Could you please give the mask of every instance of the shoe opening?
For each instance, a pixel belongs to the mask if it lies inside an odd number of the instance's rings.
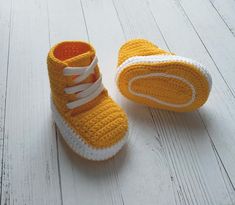
[[[83,42],[77,42],[73,41],[69,42],[63,42],[57,45],[55,49],[54,50],[54,57],[62,61],[69,59],[87,52],[93,50],[91,46],[87,43]]]

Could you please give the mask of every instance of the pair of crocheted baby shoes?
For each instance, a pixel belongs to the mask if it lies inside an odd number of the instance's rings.
[[[94,48],[88,43],[77,41],[66,41],[55,45],[50,51],[48,55],[48,68],[51,90],[51,105],[55,122],[67,144],[77,153],[85,158],[92,160],[104,160],[112,157],[121,149],[127,140],[128,130],[128,120],[125,113],[111,98],[102,83],[102,79],[97,62],[98,62]],[[211,87],[211,78],[202,65],[193,60],[172,54],[161,49],[150,42],[142,39],[135,39],[127,42],[120,48],[118,62],[118,66],[116,80],[117,86],[122,94],[129,99],[135,102],[147,105],[154,108],[170,110],[180,112],[192,111],[203,105],[207,100]]]

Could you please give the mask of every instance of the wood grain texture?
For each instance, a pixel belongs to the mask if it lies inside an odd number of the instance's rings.
[[[118,155],[114,160],[116,180],[123,198],[124,204],[174,204],[174,198],[171,177],[160,144],[155,138],[156,134],[150,113],[146,107],[136,105],[124,99],[119,94],[115,84],[115,77],[117,61],[118,50],[124,41],[124,34],[121,26],[114,6],[111,2],[103,1],[96,2],[82,0],[90,41],[94,44],[97,49],[98,56],[100,57],[100,65],[104,78],[104,83],[109,90],[109,92],[114,99],[124,108],[128,115],[130,124],[130,131],[128,146],[126,151],[120,159]]]
[[[208,63],[205,57],[201,52],[197,52],[197,55],[200,55],[206,65],[208,64],[208,68],[213,75],[214,81],[214,85],[213,89],[216,94],[211,96],[212,101],[209,101],[207,111],[201,111],[201,115],[206,128],[218,151],[233,183],[235,183],[235,171],[234,148],[233,143],[235,143],[235,127],[230,125],[234,124],[235,115],[234,111],[235,103],[233,92],[231,89],[229,81],[234,79],[235,75],[234,71],[235,65],[234,55],[235,51],[235,40],[227,28],[225,29],[221,24],[221,20],[215,13],[210,4],[205,4],[205,9],[200,7],[202,3],[192,2],[196,9],[200,9],[201,13],[197,18],[193,17],[192,7],[183,1],[178,5],[183,14],[187,14],[188,21],[197,33],[199,39],[206,49],[208,54],[213,62],[214,66]],[[207,14],[208,16],[207,20],[204,24],[202,18]],[[217,78],[218,74],[215,70],[215,66],[220,74],[220,79]],[[221,77],[224,79],[225,84],[223,85]],[[203,24],[206,29],[202,30]],[[210,26],[214,28],[210,30]],[[229,76],[225,76],[229,72]],[[220,123],[222,119],[224,123]],[[222,28],[219,28],[220,24]],[[191,40],[190,42],[196,42]],[[209,116],[208,113],[212,113]]]
[[[235,83],[234,79],[235,73],[235,69],[234,71],[235,65],[234,57],[235,49],[235,39],[233,35],[215,10],[210,2],[202,0],[195,0],[190,2],[186,0],[177,0],[179,6],[182,11],[186,13],[188,19],[193,26],[208,52],[214,61],[216,65],[218,70],[226,83],[230,89],[235,98]],[[198,11],[200,11],[200,16],[198,12]]]
[[[155,133],[151,119],[146,108],[136,107],[128,107],[128,113],[136,116],[137,119],[140,114],[145,122],[140,121],[130,117],[130,129],[131,131],[129,144],[118,156],[111,160],[101,163],[88,162],[80,158],[67,149],[63,142],[59,143],[60,153],[61,181],[64,204],[76,204],[79,200],[85,204],[121,204],[126,203],[130,204],[134,203],[141,204],[145,203],[150,204],[156,203],[167,204],[174,204],[173,194],[171,184],[171,179],[166,165],[161,155],[153,155],[154,150],[148,148],[155,144],[157,148],[158,143],[154,138]],[[92,44],[97,48],[97,53],[99,60],[100,69],[103,74],[104,85],[109,89],[110,93],[116,100],[120,102],[120,96],[117,94],[114,82],[114,78],[117,52],[119,47],[124,41],[123,33],[112,3],[108,3],[104,1],[94,2],[96,1],[82,1],[81,4],[74,2],[70,5],[76,6],[80,12],[76,12],[71,20],[70,16],[65,18],[71,22],[69,26],[78,24],[76,33],[79,39],[89,39]],[[55,23],[50,27],[51,33],[55,33],[59,36],[67,36],[69,40],[70,26],[65,30],[60,30],[55,22],[57,19],[53,14],[59,13],[50,1],[49,7],[50,21]],[[66,4],[61,4],[59,8],[61,8],[60,13],[66,12],[69,6]],[[148,126],[148,132],[142,132],[144,123]],[[84,20],[80,17],[84,14]],[[51,40],[58,38],[53,36]],[[150,197],[145,197],[147,193]],[[146,180],[150,182],[147,185]],[[144,150],[145,154],[141,154]],[[135,112],[138,108],[138,113]],[[160,151],[156,150],[157,154]],[[143,159],[148,158],[148,161]],[[129,106],[127,102],[126,106]]]
[[[229,204],[234,204],[234,192],[233,188],[227,189],[227,184],[223,181],[221,173],[216,160],[210,137],[198,113],[184,114],[176,114],[158,111],[152,111],[154,119],[156,122],[156,127],[158,134],[163,129],[159,136],[162,141],[166,141],[165,148],[168,153],[169,151],[168,160],[172,167],[173,172],[175,172],[175,178],[179,187],[184,188],[182,192],[179,200],[183,201],[187,204],[218,204],[222,203]],[[184,42],[178,40],[180,36],[184,35],[185,40],[190,37],[190,24],[184,24],[181,17],[182,15],[179,11],[179,16],[175,15],[178,6],[173,7],[175,2],[157,1],[152,1],[152,3],[145,4],[140,0],[138,4],[135,0],[135,7],[131,7],[134,2],[114,1],[123,25],[124,29],[129,37],[139,37],[134,32],[130,32],[130,29],[137,30],[141,28],[143,37],[152,35],[156,44],[163,48],[168,48],[173,52],[181,53],[185,56],[194,57],[192,54],[197,53],[197,49],[190,47],[191,44]],[[147,6],[152,8],[152,15],[156,14],[157,18],[152,18]],[[171,49],[170,43],[174,37],[174,42],[175,48]],[[213,180],[216,175],[218,179],[217,186]],[[182,53],[184,46],[192,51],[186,50],[186,52]],[[128,17],[134,21],[125,21]],[[162,23],[157,25],[156,19]],[[207,168],[209,164],[213,172]],[[224,195],[228,195],[225,203]],[[169,32],[163,34],[164,29]],[[168,36],[172,36],[171,37],[168,44]],[[230,191],[233,193],[231,201]],[[182,25],[180,30],[178,25]],[[197,42],[193,40],[191,38],[191,42]],[[192,35],[195,35],[194,30]],[[159,29],[163,27],[163,30]],[[194,162],[192,166],[191,162]]]
[[[118,204],[201,205],[235,205],[235,199],[235,133],[234,122],[235,116],[234,85],[234,41],[234,0],[226,0],[222,3],[216,0],[157,0],[115,0],[111,1],[101,0],[36,0],[8,1],[0,0],[0,129],[0,144],[1,204],[44,204],[83,205]],[[105,162],[90,162],[75,155],[64,142],[51,117],[49,95],[50,91],[46,67],[46,55],[51,46],[63,40],[88,40],[96,49],[104,84],[113,98],[128,114],[130,130],[129,142],[120,153],[112,159]],[[129,38],[146,38],[165,49],[183,56],[194,58],[206,65],[213,78],[213,88],[209,100],[203,108],[193,113],[176,113],[151,109],[131,102],[120,96],[114,81],[119,47]]]
[[[11,1],[5,2],[1,0],[0,5],[5,5],[0,7],[0,34],[1,32],[0,45],[1,52],[0,59],[0,198],[1,200],[2,180],[3,160],[4,139],[5,125],[5,116],[6,98],[7,94],[6,91],[8,67],[9,59],[9,43],[10,39],[11,21]]]
[[[235,35],[235,14],[234,16],[235,8],[235,1],[233,0],[226,0],[222,1],[218,0],[209,0],[211,4],[214,8],[217,13],[233,35],[234,37]]]
[[[234,179],[235,165],[233,155],[235,154],[233,146],[234,140],[234,135],[235,131],[232,125],[234,121],[234,110],[235,104],[233,96],[229,88],[218,70],[216,65],[194,28],[183,11],[181,6],[176,1],[159,1],[157,2],[151,1],[150,7],[163,35],[172,51],[184,56],[193,57],[191,58],[197,59],[207,66],[207,68],[212,75],[213,81],[213,87],[210,98],[206,104],[200,111],[200,115],[207,131],[215,146],[219,153],[233,183],[234,185]],[[179,41],[178,39],[182,36],[184,36],[184,41]],[[168,14],[164,13],[164,10],[169,10]],[[171,27],[167,26],[171,21]],[[181,25],[179,30],[177,24]],[[223,54],[222,58],[227,58]],[[169,16],[169,20],[165,18]],[[224,123],[220,123],[222,119]]]
[[[6,112],[4,139],[4,160],[2,184],[2,193],[1,204],[55,204],[57,205],[61,203],[59,186],[58,169],[56,157],[56,144],[49,107],[49,86],[45,61],[48,49],[48,33],[47,26],[46,5],[39,1],[24,0],[26,1],[14,1],[12,5],[13,14],[12,15],[12,25],[9,52],[8,82],[7,87]]]

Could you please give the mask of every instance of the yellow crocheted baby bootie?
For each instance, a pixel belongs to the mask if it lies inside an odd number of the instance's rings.
[[[150,106],[150,107],[174,111],[181,112],[186,112],[195,110],[204,104],[208,98],[212,83],[210,75],[200,63],[191,59],[175,55],[165,51],[148,41],[143,39],[137,39],[129,41],[122,46],[119,51],[118,66],[116,81],[118,88],[123,95],[132,101]]]
[[[115,155],[123,146],[127,139],[128,125],[128,121],[125,113],[108,95],[107,91],[102,84],[102,80],[97,63],[97,59],[94,48],[87,43],[78,41],[66,41],[56,45],[49,51],[47,63],[51,89],[51,104],[53,115],[55,122],[67,144],[77,153],[85,158],[93,160],[105,160]]]

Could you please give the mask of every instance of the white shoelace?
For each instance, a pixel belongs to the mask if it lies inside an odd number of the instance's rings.
[[[85,83],[66,88],[64,90],[66,94],[76,94],[77,100],[66,104],[69,109],[73,109],[78,107],[94,99],[95,98],[103,91],[104,87],[102,83],[102,77],[100,76],[95,82],[91,83]],[[77,84],[81,82],[87,78],[91,73],[93,73],[98,61],[97,57],[95,56],[93,60],[89,66],[83,67],[65,67],[64,70],[64,75],[67,76],[72,76],[77,75],[79,76],[74,79],[74,83]]]

